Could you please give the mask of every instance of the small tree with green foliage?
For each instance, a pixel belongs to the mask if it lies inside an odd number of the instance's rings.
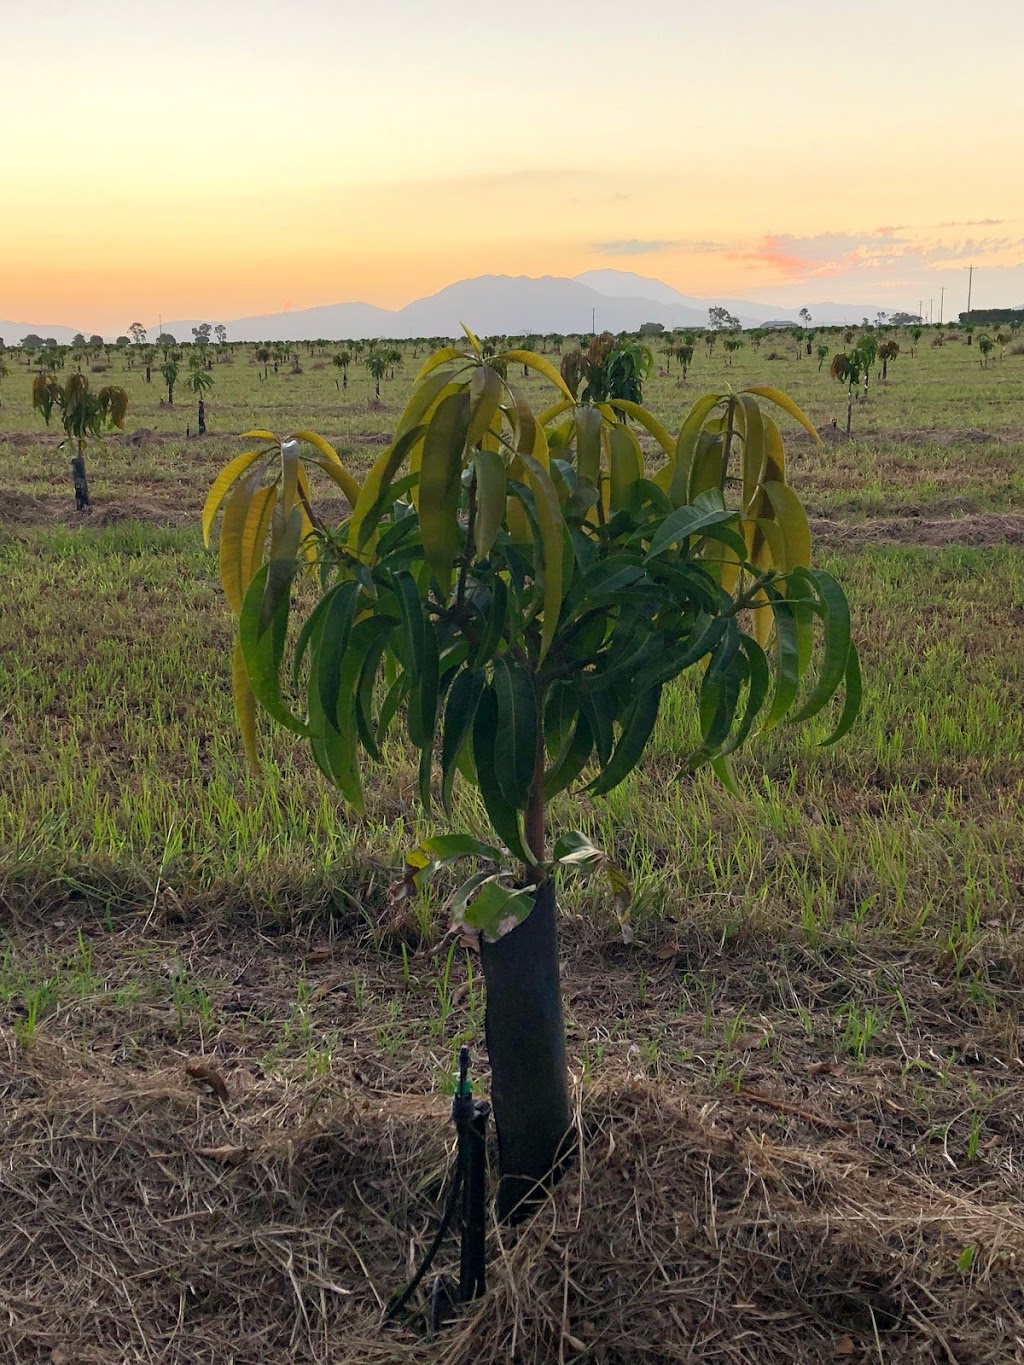
[[[987,367],[988,358],[994,348],[995,344],[990,336],[986,333],[981,333],[978,337],[977,343],[981,358],[980,361],[982,367]]]
[[[170,358],[165,361],[160,371],[167,388],[167,401],[169,406],[173,406],[173,399],[174,389],[179,373],[179,368],[176,361]]]
[[[895,339],[887,338],[878,345],[878,358],[882,363],[882,381],[886,382],[889,364],[896,359],[900,352],[899,344]]]
[[[856,349],[848,353],[839,353],[834,356],[830,368],[830,375],[834,381],[847,384],[848,390],[848,402],[846,426],[846,434],[850,436],[852,424],[852,412],[855,390],[860,380],[863,362],[860,352]]]
[[[213,385],[214,381],[213,377],[204,367],[203,361],[197,356],[192,356],[189,362],[189,370],[186,382],[188,387],[195,395],[198,403],[197,422],[198,435],[206,435],[205,404],[205,394]]]
[[[741,337],[727,337],[724,342],[724,346],[727,356],[727,364],[732,366],[735,354],[743,347],[744,343]]]
[[[384,350],[373,349],[367,357],[366,362],[367,369],[375,382],[375,401],[380,402],[380,386],[382,379],[386,377],[389,364],[388,355]]]
[[[352,354],[346,349],[335,354],[333,358],[333,365],[342,372],[342,387],[347,388],[347,380],[348,368],[352,361]]]
[[[81,512],[91,504],[84,450],[89,439],[101,444],[103,432],[112,428],[123,429],[128,406],[128,398],[124,388],[111,385],[93,392],[87,378],[79,373],[71,374],[62,386],[50,371],[37,376],[33,383],[32,396],[33,407],[40,412],[48,427],[54,411],[58,412],[66,436],[61,448],[72,447],[71,469],[77,508]]]
[[[698,744],[678,760],[681,779],[705,763],[732,789],[731,756],[754,731],[820,714],[845,682],[845,699],[827,742],[845,734],[859,708],[860,680],[846,600],[835,578],[811,567],[808,519],[786,479],[782,435],[769,410],[780,410],[817,433],[793,402],[771,387],[708,394],[692,405],[674,439],[651,412],[629,399],[580,401],[544,357],[513,348],[486,360],[476,339],[443,348],[425,363],[391,441],[361,484],[324,439],[306,430],[279,441],[264,431],[216,477],[202,516],[207,538],[221,506],[220,561],[223,588],[238,625],[231,676],[249,759],[258,764],[257,710],[309,743],[316,764],[356,812],[364,811],[362,767],[383,760],[385,740],[400,719],[418,759],[418,793],[427,812],[439,804],[451,819],[456,778],[477,789],[493,833],[430,836],[409,852],[398,896],[414,895],[443,868],[464,860],[475,869],[446,900],[453,929],[478,939],[486,986],[486,1032],[500,1160],[499,1215],[507,1218],[558,1170],[572,1130],[558,965],[554,880],[559,869],[607,874],[624,936],[629,937],[629,879],[589,837],[548,830],[548,803],[582,777],[593,801],[614,789],[642,760],[668,689],[689,669],[698,673]],[[350,509],[339,525],[327,525],[316,513],[312,478],[326,477],[343,492]],[[551,383],[554,402],[539,414],[506,376],[523,363]],[[661,452],[660,466],[648,471],[635,428],[643,429]],[[295,593],[300,574],[313,584]]]

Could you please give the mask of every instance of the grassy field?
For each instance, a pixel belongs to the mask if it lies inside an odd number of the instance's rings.
[[[481,1308],[432,1346],[422,1343],[422,1318],[380,1334],[378,1309],[431,1237],[450,1146],[445,1120],[454,1053],[464,1039],[482,1056],[482,989],[474,957],[446,946],[431,904],[391,909],[386,891],[418,827],[414,764],[397,748],[369,783],[367,818],[349,815],[286,735],[269,738],[264,779],[246,773],[233,727],[227,665],[230,624],[197,523],[208,483],[250,425],[320,430],[365,471],[392,427],[419,362],[410,350],[375,406],[366,369],[354,363],[344,393],[329,356],[297,348],[302,373],[262,374],[243,345],[214,367],[205,439],[185,438],[193,403],[115,357],[101,382],[125,383],[132,401],[126,431],[92,459],[93,512],[76,515],[66,459],[29,405],[31,372],[15,356],[0,390],[0,931],[0,1183],[7,1227],[0,1234],[0,1344],[11,1361],[688,1361],[856,1360],[998,1362],[1024,1358],[1020,995],[1024,972],[1024,356],[980,358],[959,339],[933,348],[929,332],[856,407],[847,441],[845,391],[785,336],[727,358],[700,345],[685,385],[661,353],[645,397],[670,429],[706,389],[762,381],[787,389],[822,430],[822,445],[793,434],[790,478],[813,515],[819,557],[848,587],[865,674],[865,708],[855,731],[834,750],[815,746],[822,732],[775,731],[745,753],[741,797],[677,770],[694,732],[688,686],[666,704],[648,762],[607,799],[560,798],[553,824],[590,828],[635,876],[637,944],[624,948],[601,892],[566,888],[563,970],[584,1163],[528,1233],[494,1248],[493,1286]],[[482,828],[480,811],[464,796],[458,825]]]

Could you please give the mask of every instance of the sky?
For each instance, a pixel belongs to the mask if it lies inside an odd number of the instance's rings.
[[[165,7],[124,0],[49,0],[44,18],[31,5],[0,4],[0,318],[115,333],[159,317],[220,319],[357,300],[395,308],[459,279],[486,273],[545,275],[618,267],[657,277],[690,295],[776,301],[791,307],[830,299],[912,310],[945,292],[946,318],[966,307],[967,266],[974,264],[974,307],[1024,304],[1024,86],[1015,75],[1024,46],[1024,7],[1018,1],[866,0],[844,7],[813,0],[641,0],[522,0],[498,6],[471,0],[177,0]]]

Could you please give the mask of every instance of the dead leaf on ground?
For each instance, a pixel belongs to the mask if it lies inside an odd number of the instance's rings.
[[[226,1082],[223,1076],[216,1066],[208,1062],[198,1061],[186,1064],[185,1070],[188,1076],[206,1086],[225,1104],[229,1101],[229,1094]]]

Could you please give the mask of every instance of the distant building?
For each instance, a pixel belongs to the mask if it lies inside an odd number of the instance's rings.
[[[765,330],[784,330],[804,325],[798,321],[792,320],[768,320],[758,325]]]

